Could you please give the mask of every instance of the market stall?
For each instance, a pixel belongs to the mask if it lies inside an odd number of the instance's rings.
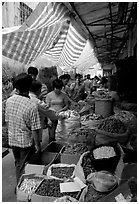
[[[84,100],[78,100],[70,104],[69,110],[61,112],[61,126],[58,126],[56,132],[56,141],[48,144],[44,148],[40,154],[32,152],[26,156],[23,166],[23,173],[16,188],[16,193],[17,201],[36,202],[87,202],[118,201],[137,201],[137,116],[135,112],[118,108],[116,101],[118,101],[108,89],[103,89],[98,85],[96,91],[90,92]],[[56,68],[64,67],[65,71],[74,69],[76,68],[81,71],[87,71],[88,68],[98,63],[93,43],[77,24],[77,23],[69,11],[62,3],[54,2],[40,2],[35,10],[23,25],[15,30],[3,32],[3,56],[19,62],[23,64],[23,69],[25,72],[28,66],[35,65],[39,70],[39,76],[43,83],[53,76],[58,74]],[[43,67],[36,65],[44,58],[52,62],[50,70],[47,66]],[[8,81],[9,77],[8,71],[4,66],[3,71],[3,81]],[[7,130],[3,124],[3,135],[6,135],[3,146],[8,143]],[[3,99],[3,116],[5,104]],[[125,194],[124,188],[127,190]],[[10,93],[5,99],[9,97]]]
[[[135,160],[136,150],[132,142],[133,137],[132,132],[133,128],[131,124],[135,123],[136,117],[133,113],[125,111],[119,110],[119,112],[107,117],[96,115],[91,109],[91,113],[84,112],[84,116],[80,116],[80,127],[73,126],[67,134],[62,136],[57,134],[58,141],[50,143],[45,150],[44,149],[41,156],[35,162],[33,155],[30,160],[26,161],[25,173],[17,187],[17,197],[18,201],[24,200],[40,202],[60,201],[73,202],[100,202],[109,199],[116,202],[119,202],[123,200],[128,201],[136,200],[136,158]],[[40,171],[40,178],[42,179],[38,187],[32,187],[32,191],[29,190],[31,184],[27,183],[25,189],[21,187],[25,177],[29,177],[29,175],[37,173],[32,179],[37,176]],[[76,113],[79,121],[79,116],[80,108]],[[123,185],[129,190],[125,193]],[[49,191],[48,186],[55,190]],[[91,119],[92,127],[89,125]],[[35,170],[40,168],[41,167],[41,171]],[[97,125],[92,125],[97,121]],[[134,158],[129,156],[134,154]],[[31,171],[27,171],[28,167]],[[84,125],[84,120],[87,123]],[[69,115],[69,109],[68,111],[68,117]],[[33,165],[36,165],[34,169]],[[29,183],[31,182],[28,178]]]

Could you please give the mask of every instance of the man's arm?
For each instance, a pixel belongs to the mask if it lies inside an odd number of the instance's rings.
[[[58,116],[55,111],[52,110],[48,108],[47,104],[43,103],[44,104],[40,103],[38,105],[38,109],[41,115],[42,113],[42,115],[47,117],[51,120],[58,120],[59,117]]]
[[[32,130],[32,136],[34,140],[35,144],[36,152],[37,153],[41,152],[41,146],[39,136],[39,129],[37,130]]]

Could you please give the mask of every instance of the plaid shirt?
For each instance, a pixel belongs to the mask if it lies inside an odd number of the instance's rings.
[[[30,100],[30,98],[25,97],[18,95],[14,95],[7,99],[6,105],[5,120],[8,124],[8,131],[9,145],[12,146],[21,147],[23,148],[31,146],[32,144],[33,139],[32,138],[32,130],[36,130],[41,128],[41,125],[40,118],[38,110],[37,105]]]

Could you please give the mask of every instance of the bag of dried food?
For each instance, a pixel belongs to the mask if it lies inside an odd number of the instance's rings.
[[[86,152],[81,155],[79,160],[76,166],[75,171],[75,176],[77,176],[82,182],[86,183],[87,176],[91,173],[93,173],[95,171],[92,164],[90,157],[90,152],[88,151]]]
[[[93,113],[90,113],[90,114],[82,116],[81,119],[81,126],[87,127],[93,129],[97,128],[99,125],[100,124],[101,124],[103,120],[103,116]]]
[[[59,136],[65,138],[72,129],[80,127],[80,118],[79,114],[76,111],[70,110],[66,111],[65,110],[64,116],[65,114],[65,119],[61,119],[58,123],[57,127],[56,132]],[[69,117],[66,117],[67,116]]]
[[[127,127],[119,120],[114,118],[106,118],[98,127],[96,130],[97,135],[96,136],[96,143],[97,145],[101,144],[105,144],[114,142],[118,142],[122,144],[126,144],[128,142],[129,136],[129,131]]]
[[[121,150],[117,144],[108,144],[106,145],[98,145],[97,147],[93,148],[92,149],[90,152],[91,156],[91,160],[93,164],[95,170],[98,171],[104,170],[107,171],[114,173],[115,170],[120,159],[121,155]]]
[[[137,118],[132,112],[126,111],[124,111],[124,110],[116,113],[112,116],[110,117],[113,118],[114,118],[119,120],[125,124],[132,132],[132,133],[136,133],[137,131]]]
[[[69,165],[68,164],[64,164],[58,163],[60,164],[53,164],[48,168],[47,172],[47,176],[51,178],[64,179],[62,180],[73,178],[74,176],[75,170],[75,166],[77,165],[73,164]]]

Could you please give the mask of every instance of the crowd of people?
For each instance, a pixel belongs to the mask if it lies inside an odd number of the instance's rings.
[[[92,79],[91,79],[89,74],[84,77],[80,74],[76,74],[74,82],[71,78],[69,74],[64,74],[58,77],[53,80],[53,90],[49,92],[47,86],[41,83],[37,79],[38,73],[38,69],[35,67],[29,67],[27,73],[22,73],[17,76],[13,78],[13,90],[10,95],[6,102],[5,117],[5,121],[7,125],[8,129],[8,139],[9,145],[12,149],[15,161],[17,184],[22,173],[23,165],[26,157],[29,153],[33,151],[39,154],[41,150],[42,135],[43,129],[48,128],[49,138],[49,142],[55,141],[55,137],[57,125],[61,118],[60,112],[65,111],[69,109],[72,103],[78,103],[79,100],[83,100],[100,86],[106,88],[107,79],[103,77],[101,79],[96,76]]]

